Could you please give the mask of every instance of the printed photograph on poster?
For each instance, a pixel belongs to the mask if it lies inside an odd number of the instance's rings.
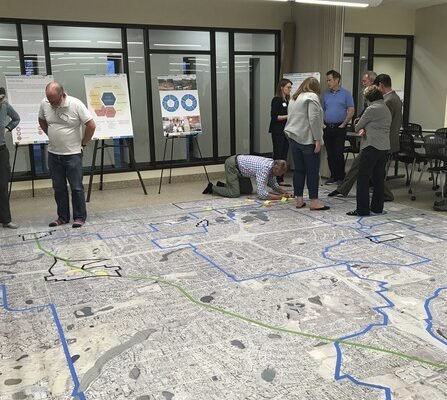
[[[310,72],[306,73],[291,73],[283,74],[283,78],[288,79],[292,82],[291,96],[297,90],[304,80],[308,78],[309,77],[313,77],[320,81],[320,73],[318,72]]]
[[[198,92],[197,87],[196,75],[158,76],[163,132],[164,136],[181,136],[196,135],[202,133]]]
[[[126,74],[110,75],[84,75],[85,87],[88,107],[94,118],[96,125],[96,129],[93,139],[106,139],[127,138],[133,136],[133,130],[127,80]]]
[[[6,87],[8,100],[20,116],[21,120],[18,126],[12,132],[12,142],[21,145],[44,143],[48,143],[48,138],[39,126],[38,119],[38,114],[40,105],[45,96],[45,89],[48,83],[53,81],[53,76],[41,76],[37,75],[31,76],[21,75],[23,76],[6,76]]]

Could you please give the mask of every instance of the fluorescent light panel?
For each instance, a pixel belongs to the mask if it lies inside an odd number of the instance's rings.
[[[341,6],[365,8],[369,6],[367,3],[359,3],[340,1],[320,0],[295,0],[295,2],[309,4],[324,5]]]
[[[313,4],[320,5],[344,6],[349,7],[360,7],[362,8],[379,6],[383,0],[289,0],[299,3]]]

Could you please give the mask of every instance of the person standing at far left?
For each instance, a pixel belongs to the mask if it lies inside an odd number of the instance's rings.
[[[287,160],[287,158],[289,147],[289,142],[287,137],[284,132],[284,130],[287,120],[287,110],[292,86],[292,82],[288,79],[281,79],[277,86],[276,95],[271,102],[271,119],[269,128],[269,132],[272,134],[273,152],[273,160]],[[284,180],[284,175],[276,177],[278,184],[285,185]]]
[[[8,102],[6,96],[5,88],[0,87],[0,222],[4,228],[16,229],[19,226],[11,222],[11,216],[9,202],[9,196],[8,185],[10,178],[11,171],[10,169],[9,152],[5,140],[5,133],[10,134],[15,127],[19,124],[20,118],[18,114]]]
[[[48,135],[49,142],[48,149],[48,163],[54,191],[58,217],[48,225],[54,227],[68,223],[70,219],[69,196],[67,188],[67,181],[69,182],[71,190],[73,218],[72,228],[81,228],[86,221],[87,215],[84,189],[82,184],[83,172],[82,166],[83,152],[82,148],[93,138],[96,125],[90,112],[80,100],[66,94],[61,84],[52,81],[46,88],[46,95],[41,104],[38,117],[39,124],[44,133]],[[81,130],[85,124],[85,131]]]

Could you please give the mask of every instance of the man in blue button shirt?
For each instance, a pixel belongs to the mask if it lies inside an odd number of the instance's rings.
[[[344,166],[344,145],[346,137],[346,126],[351,120],[354,114],[354,103],[353,98],[350,92],[340,86],[341,75],[337,71],[331,70],[326,73],[326,80],[328,88],[323,97],[323,105],[325,126],[323,138],[326,148],[329,167],[331,174],[330,178],[325,184],[332,184],[342,181],[345,175]]]

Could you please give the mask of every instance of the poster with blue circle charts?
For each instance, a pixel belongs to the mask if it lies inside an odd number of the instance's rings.
[[[38,114],[40,105],[45,95],[45,89],[48,83],[53,82],[53,77],[49,75],[45,76],[36,75],[32,76],[20,75],[22,76],[6,76],[7,96],[8,100],[20,116],[21,120],[18,126],[13,130],[12,135],[13,142],[22,145],[44,143],[48,143],[48,137],[41,129],[38,122]]]
[[[198,92],[197,87],[196,75],[167,75],[158,77],[158,81],[163,129],[164,137],[185,136],[197,135],[202,132]]]
[[[113,139],[133,137],[133,129],[129,97],[127,78],[126,74],[112,74],[110,75],[84,75],[85,86],[87,101],[87,105],[94,118],[96,125],[96,129],[93,139],[103,140],[104,139]]]
[[[292,83],[292,89],[291,94],[293,94],[299,87],[304,80],[310,77],[313,77],[320,81],[320,73],[318,72],[309,72],[307,73],[291,73],[283,74],[283,78],[285,79],[289,79]]]

